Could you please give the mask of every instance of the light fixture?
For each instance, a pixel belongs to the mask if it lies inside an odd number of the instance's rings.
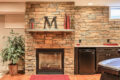
[[[92,6],[94,4],[90,2],[90,3],[87,4],[90,6]]]

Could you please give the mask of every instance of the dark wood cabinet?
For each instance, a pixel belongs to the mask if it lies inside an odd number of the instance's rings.
[[[120,57],[120,53],[119,55],[118,51],[120,48],[116,47],[99,47],[101,48],[96,48],[96,66],[98,66],[98,63],[101,61],[108,59]],[[98,68],[97,67],[97,69],[98,69]]]
[[[94,48],[96,49],[96,58],[94,59],[96,59],[95,63],[96,67],[96,72],[98,72],[98,63],[101,61],[108,59],[120,57],[120,47],[98,47]],[[79,72],[79,66],[78,63],[79,65],[78,57],[79,49],[81,48],[75,48],[75,74],[78,74]],[[86,49],[87,49],[87,48],[86,47]]]

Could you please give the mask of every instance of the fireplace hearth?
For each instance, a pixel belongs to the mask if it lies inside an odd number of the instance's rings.
[[[36,52],[36,73],[39,74],[64,74],[64,49],[37,49]]]

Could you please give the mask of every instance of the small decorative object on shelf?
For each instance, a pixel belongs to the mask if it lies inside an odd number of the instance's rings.
[[[44,18],[45,20],[44,25],[44,29],[46,29],[46,24],[48,24],[49,28],[53,28],[52,27],[53,22],[56,30],[57,28],[57,23],[56,18],[58,17],[55,17],[57,16],[53,17],[51,24],[48,17],[49,16],[45,16]]]
[[[115,43],[110,42],[110,39],[107,39],[107,43],[103,44],[106,46],[119,46],[117,45],[119,44]]]
[[[118,44],[116,43],[108,43],[103,45],[107,46],[118,46]]]
[[[34,29],[35,23],[35,19],[33,18],[32,17],[29,21],[29,25],[31,29]]]
[[[71,16],[70,25],[70,29],[75,29],[74,24],[75,24],[74,20],[74,16]]]
[[[79,40],[79,43],[81,43],[81,40]]]
[[[65,20],[64,25],[64,29],[70,29],[70,16],[66,14],[65,13],[65,18],[64,22]]]
[[[79,40],[79,41],[80,42],[75,45],[80,46],[81,40]]]
[[[67,26],[66,28],[67,24],[67,15],[65,13],[64,25],[64,29],[67,29]]]
[[[107,39],[107,43],[110,43],[110,39]]]
[[[80,43],[75,44],[78,46],[80,46]]]
[[[70,29],[70,16],[68,14],[67,19],[67,29]]]

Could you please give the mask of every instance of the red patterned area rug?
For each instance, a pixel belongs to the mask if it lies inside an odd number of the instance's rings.
[[[68,75],[32,75],[30,79],[31,80],[70,80]]]

